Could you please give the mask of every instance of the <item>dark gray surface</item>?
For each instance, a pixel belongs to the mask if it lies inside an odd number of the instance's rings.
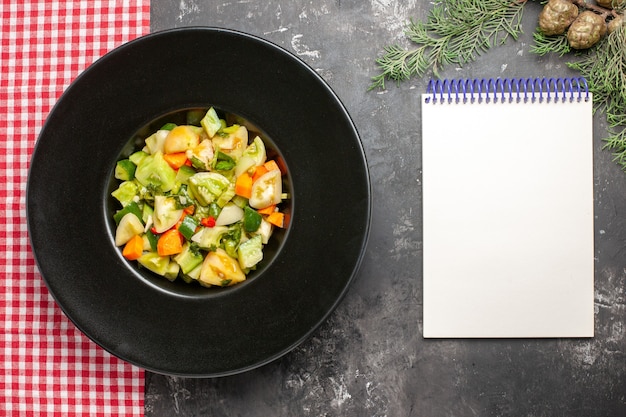
[[[189,379],[146,374],[145,416],[417,416],[614,417],[626,415],[626,252],[626,175],[612,162],[610,153],[601,149],[606,123],[600,114],[595,117],[595,235],[596,241],[595,338],[589,339],[451,340],[424,340],[421,335],[422,310],[421,129],[419,98],[428,80],[415,79],[398,87],[390,83],[386,91],[366,91],[371,77],[377,74],[374,60],[387,43],[404,43],[403,26],[410,18],[423,19],[431,6],[429,2],[390,0],[291,0],[240,1],[152,0],[152,31],[191,25],[219,26],[245,31],[267,39],[298,55],[323,77],[343,101],[359,129],[370,166],[373,191],[373,221],[369,246],[359,274],[342,304],[308,341],[277,361],[248,373],[217,379]],[[566,69],[566,58],[536,56],[529,52],[539,4],[527,4],[524,21],[525,34],[516,42],[494,49],[463,69],[450,67],[442,74],[448,77],[555,77],[576,74]]]

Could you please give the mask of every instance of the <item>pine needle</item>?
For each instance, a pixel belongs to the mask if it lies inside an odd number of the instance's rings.
[[[524,1],[498,0],[440,0],[435,3],[425,22],[410,21],[405,29],[405,34],[415,48],[407,49],[395,45],[384,48],[384,54],[376,60],[381,73],[373,78],[369,90],[377,88],[384,89],[386,80],[391,80],[397,83],[407,80],[414,76],[421,76],[431,69],[436,76],[442,68],[451,64],[462,65],[475,60],[478,56],[494,46],[504,43],[509,37],[517,39],[521,33],[521,23]]]
[[[542,56],[551,53],[555,53],[561,56],[563,56],[571,51],[567,38],[565,34],[552,36],[546,36],[538,27],[533,34],[534,44],[530,47],[530,52]]]

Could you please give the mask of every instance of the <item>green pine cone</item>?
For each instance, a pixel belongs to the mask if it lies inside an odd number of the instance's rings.
[[[610,9],[614,8],[614,6],[620,6],[626,3],[626,0],[596,0],[596,2],[599,6],[604,7]]]
[[[569,1],[567,0],[550,0],[543,8],[539,15],[539,27],[544,34],[550,36],[563,34],[572,23],[578,17],[578,7]]]
[[[591,11],[583,11],[571,25],[568,31],[567,36],[568,42],[571,48],[578,49],[588,49],[597,43],[607,32],[607,25],[603,17]]]

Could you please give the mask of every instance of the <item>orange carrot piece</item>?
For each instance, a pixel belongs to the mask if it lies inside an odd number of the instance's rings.
[[[254,183],[257,179],[269,171],[267,169],[264,165],[261,165],[257,167],[256,168],[253,175],[252,176],[252,182]]]
[[[266,161],[263,166],[267,169],[267,171],[279,170],[280,172],[280,169],[277,163],[273,160],[268,160],[270,161]]]
[[[273,204],[263,209],[259,209],[256,211],[260,214],[267,215],[269,215],[275,212],[276,210],[276,206],[277,205]]]
[[[253,179],[251,175],[247,172],[243,172],[236,180],[235,187],[235,194],[246,198],[250,198],[252,194],[252,189]]]
[[[285,224],[285,217],[284,213],[280,212],[274,212],[267,216],[266,220],[270,223],[278,227],[284,228]]]
[[[163,154],[164,161],[165,160],[173,169],[177,169],[184,165],[188,159],[186,153],[184,152],[177,152],[179,153]]]
[[[190,206],[184,208],[183,211],[184,214],[193,215],[193,214],[195,211],[195,207],[194,205],[190,205]],[[184,216],[180,218],[184,218]]]
[[[140,235],[136,235],[128,241],[124,247],[122,253],[125,258],[132,261],[137,259],[142,256],[143,250],[143,239]]]
[[[170,229],[161,235],[157,243],[157,253],[161,256],[165,256],[177,254],[182,252],[182,236],[177,229]]]

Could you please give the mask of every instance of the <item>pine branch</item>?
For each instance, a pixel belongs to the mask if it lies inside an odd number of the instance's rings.
[[[565,35],[566,34],[561,35],[549,36],[545,35],[538,27],[533,34],[534,44],[530,47],[530,52],[538,55],[543,56],[549,53],[555,53],[562,56],[572,51]]]
[[[384,48],[384,53],[376,61],[381,72],[371,79],[370,89],[385,89],[385,81],[390,80],[400,83],[414,76],[422,76],[430,69],[437,77],[442,68],[451,64],[462,65],[473,61],[484,52],[497,45],[505,43],[508,38],[517,39],[522,31],[521,24],[523,8],[527,0],[436,0],[425,22],[409,21],[405,29],[405,35],[411,43],[410,49],[395,45]],[[612,150],[616,161],[626,172],[626,26],[624,23],[588,51],[574,51],[569,45],[566,35],[545,36],[538,27],[533,36],[534,44],[529,51],[542,56],[552,52],[562,56],[570,53],[576,61],[566,63],[570,68],[578,70],[587,81],[594,100],[594,113],[604,113],[609,126],[604,148]],[[626,2],[614,2],[614,9],[607,9],[584,0],[569,0],[581,9],[590,10],[611,22],[615,19],[622,19],[626,11]]]
[[[376,60],[381,73],[373,78],[369,90],[376,88],[385,89],[385,80],[391,80],[398,83],[409,79],[413,76],[421,76],[431,69],[436,76],[440,69],[451,64],[462,65],[472,61],[489,49],[503,43],[510,37],[516,40],[522,32],[521,23],[523,8],[526,1],[496,0],[438,0],[431,10],[425,22],[410,21],[405,30],[405,36],[416,46],[409,50],[396,45],[386,47],[382,56]]]
[[[624,112],[626,108],[626,47],[626,25],[623,25],[605,38],[597,47],[590,51],[578,62],[568,63],[570,67],[579,71],[588,81],[590,90],[594,97],[594,110],[605,113],[609,127],[608,137],[604,138],[605,144],[604,148],[613,151],[615,161],[626,171],[626,116]]]
[[[396,44],[385,48],[385,54],[375,61],[380,67],[385,68],[384,72],[372,78],[372,83],[368,90],[376,88],[385,89],[385,80],[387,79],[399,82],[409,79],[413,74],[422,73],[426,71],[428,63],[424,56],[425,52],[425,47],[418,48],[411,50],[406,50]]]
[[[613,159],[614,162],[621,166],[623,170],[626,170],[626,128],[620,132],[611,134],[607,138],[603,139],[606,141],[604,148],[612,151]]]

